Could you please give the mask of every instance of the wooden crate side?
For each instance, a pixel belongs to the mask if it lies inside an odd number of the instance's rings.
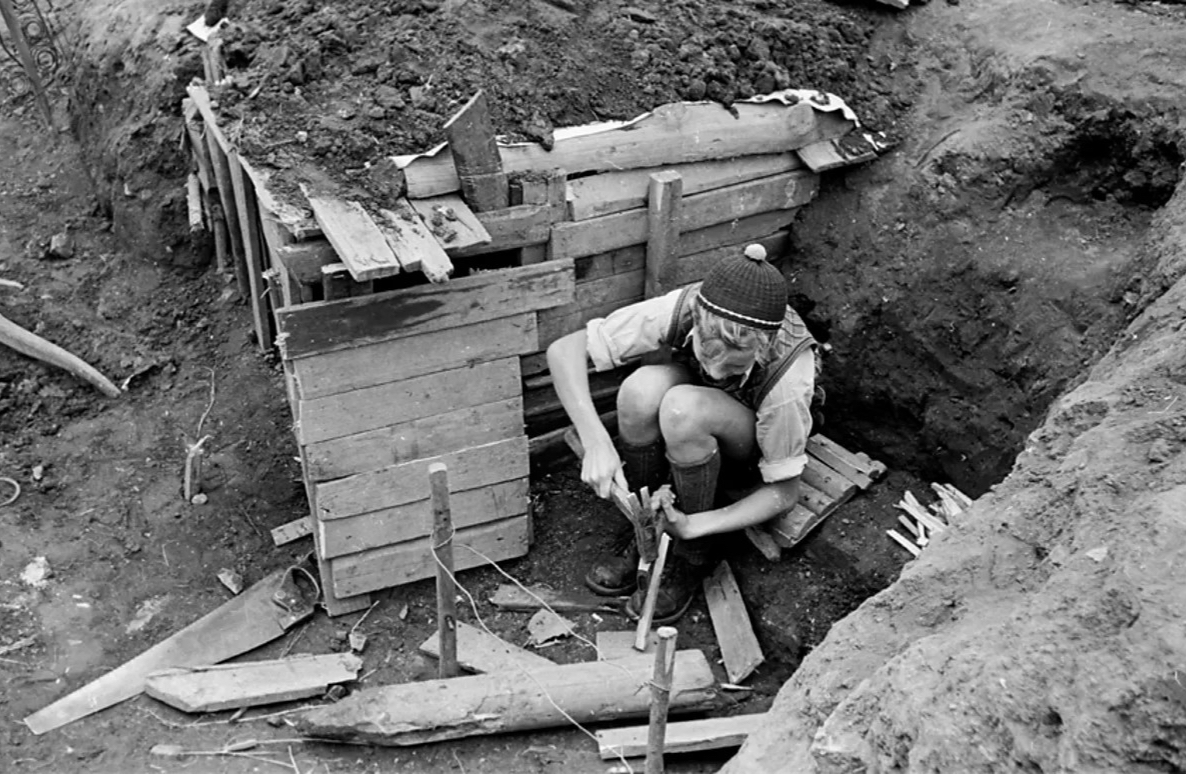
[[[292,361],[303,397],[312,399],[454,369],[471,364],[500,359],[539,350],[535,312],[523,314],[343,350],[338,350]]]
[[[287,359],[291,359],[485,321],[570,303],[574,292],[573,264],[569,261],[551,261],[543,264],[483,273],[446,282],[337,301],[306,304],[284,310],[279,314],[281,353]]]
[[[621,307],[644,299],[641,292],[637,296],[614,300],[595,306],[581,308],[564,315],[549,315],[545,318],[541,316],[538,333],[540,347],[545,350],[553,342],[563,336],[584,326],[588,321],[600,317],[604,317]]]
[[[765,248],[772,263],[779,264],[778,259],[786,249],[789,243],[789,231],[783,230],[766,236],[749,240],[743,244],[733,243],[724,246],[684,255],[675,263],[675,279],[677,286],[702,281],[711,268],[723,258],[741,253],[746,245],[753,243],[760,244]]]
[[[453,451],[434,457],[417,460],[328,482],[315,484],[318,520],[331,520],[388,509],[409,503],[429,499],[428,465],[441,461],[449,467],[449,488],[461,492],[529,475],[527,436],[520,436],[486,445]]]
[[[428,536],[432,532],[430,500],[421,500],[341,519],[318,520],[317,527],[320,533],[321,558],[333,558],[400,543]],[[450,505],[454,528],[460,529],[509,518],[527,512],[529,487],[528,478],[520,478],[473,489],[451,492]]]
[[[476,365],[315,399],[302,399],[299,406],[300,422],[297,434],[303,445],[356,434],[443,413],[517,396],[521,390],[518,358],[507,358]]]
[[[461,409],[327,441],[309,444],[304,447],[305,477],[314,483],[331,480],[437,455],[466,446],[478,446],[522,435],[524,431],[523,398],[516,397]]]
[[[399,544],[328,560],[334,593],[340,597],[350,597],[435,576],[436,569],[429,538],[420,538]],[[459,571],[483,565],[487,560],[500,561],[524,556],[528,551],[529,516],[525,514],[508,519],[458,531],[454,538],[454,570]],[[486,557],[468,550],[468,545]]]

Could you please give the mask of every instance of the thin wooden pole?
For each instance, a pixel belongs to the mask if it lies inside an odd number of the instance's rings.
[[[660,627],[657,633],[658,637],[653,677],[651,684],[651,699],[645,774],[664,774],[664,762],[663,757],[668,713],[673,677],[676,648],[677,630],[671,627]]]
[[[53,122],[52,111],[38,73],[37,66],[19,21],[10,0],[0,0],[0,13],[3,17],[10,31],[27,75],[34,90],[36,99],[48,126],[53,129]]]
[[[667,533],[663,533],[659,541],[657,555],[652,567],[647,592],[637,626],[634,647],[641,652],[645,652],[648,643],[649,633],[657,601],[662,574],[666,561],[670,543],[670,537]]]
[[[437,572],[437,604],[439,637],[439,678],[456,677],[460,672],[457,660],[456,625],[456,594],[453,576],[453,530],[449,494],[447,467],[444,463],[433,463],[429,467],[433,521],[432,536],[432,549],[436,558]]]

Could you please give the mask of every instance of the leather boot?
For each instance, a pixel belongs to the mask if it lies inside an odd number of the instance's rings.
[[[639,556],[634,536],[633,525],[622,517],[616,530],[609,549],[598,557],[585,575],[584,582],[594,593],[605,596],[620,596],[632,593],[637,588],[637,576]]]

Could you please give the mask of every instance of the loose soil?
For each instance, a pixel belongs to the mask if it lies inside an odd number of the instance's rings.
[[[903,490],[925,493],[927,480],[950,480],[977,496],[1003,480],[1029,437],[1061,451],[1100,414],[1089,406],[1035,437],[1049,406],[1110,348],[1125,325],[1172,286],[1183,268],[1142,241],[1179,184],[1185,149],[1179,124],[1182,8],[1161,4],[935,3],[901,13],[866,3],[681,2],[624,7],[612,2],[260,2],[234,4],[225,53],[233,80],[215,93],[227,122],[248,154],[272,165],[283,184],[312,180],[365,189],[364,165],[390,153],[422,150],[439,140],[442,122],[479,87],[489,92],[498,130],[517,138],[546,138],[550,127],[630,117],[670,100],[701,97],[726,101],[785,86],[833,91],[900,144],[885,160],[825,176],[823,193],[797,226],[789,277],[795,303],[830,350],[824,365],[829,435],[890,463],[893,472],[774,565],[738,544],[732,558],[768,659],[744,693],[731,694],[721,712],[766,711],[784,682],[809,696],[813,679],[826,697],[804,711],[806,740],[869,668],[836,648],[879,654],[906,636],[876,628],[908,609],[926,633],[941,630],[976,592],[955,584],[945,603],[926,604],[919,581],[876,598],[830,637],[836,622],[897,579],[907,555],[884,537]],[[280,374],[273,356],[258,354],[242,300],[186,243],[179,107],[185,84],[201,70],[196,43],[182,29],[202,11],[189,2],[57,3],[74,65],[54,93],[59,123],[73,132],[45,134],[30,103],[3,106],[0,152],[8,162],[0,188],[0,278],[20,282],[24,291],[0,287],[2,314],[85,358],[128,389],[112,401],[60,372],[0,350],[0,474],[21,482],[21,498],[0,510],[0,648],[32,634],[36,643],[0,659],[4,713],[0,762],[16,771],[249,771],[260,764],[234,758],[171,760],[149,756],[157,742],[211,750],[239,738],[290,738],[291,732],[261,721],[230,725],[228,713],[191,719],[143,696],[37,738],[18,720],[118,665],[226,600],[217,570],[235,568],[248,582],[307,557],[308,541],[276,549],[267,530],[307,513]],[[591,741],[575,730],[562,730],[399,750],[292,745],[301,771],[605,771]],[[582,489],[569,465],[534,472],[535,542],[531,555],[502,567],[520,581],[576,590],[586,557],[608,540],[611,510]],[[414,651],[435,627],[432,588],[422,583],[383,593],[360,629],[369,635],[361,686],[427,679],[434,667]],[[321,612],[312,623],[248,657],[339,651],[358,614],[330,621]],[[510,641],[524,643],[526,616],[496,613],[484,600],[505,577],[489,568],[461,575],[483,621]],[[211,434],[201,507],[179,497],[186,443]],[[720,656],[700,600],[680,627],[681,643]],[[20,571],[41,555],[55,572],[43,590],[21,584]],[[46,260],[48,237],[67,229],[75,240],[74,258]],[[1138,406],[1171,410],[1173,390],[1127,391]],[[560,662],[591,659],[589,648],[573,640],[542,652]],[[576,614],[580,634],[627,627],[623,619]],[[676,760],[675,771],[713,771],[729,756]],[[890,770],[910,755],[862,759],[874,770]],[[759,764],[744,752],[735,770],[776,770]],[[965,761],[945,758],[937,770],[963,770]],[[1050,473],[1030,466],[1028,486]],[[974,556],[987,544],[972,542],[959,555]],[[1106,617],[1115,606],[1075,614]],[[1084,455],[1111,442],[1097,436]]]

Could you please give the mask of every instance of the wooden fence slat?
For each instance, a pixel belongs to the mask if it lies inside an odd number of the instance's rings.
[[[269,312],[269,303],[262,274],[263,264],[261,251],[262,239],[259,230],[259,212],[252,187],[244,174],[236,155],[232,153],[228,157],[243,245],[243,262],[247,279],[258,348],[263,352],[268,351],[274,344],[273,319]]]

